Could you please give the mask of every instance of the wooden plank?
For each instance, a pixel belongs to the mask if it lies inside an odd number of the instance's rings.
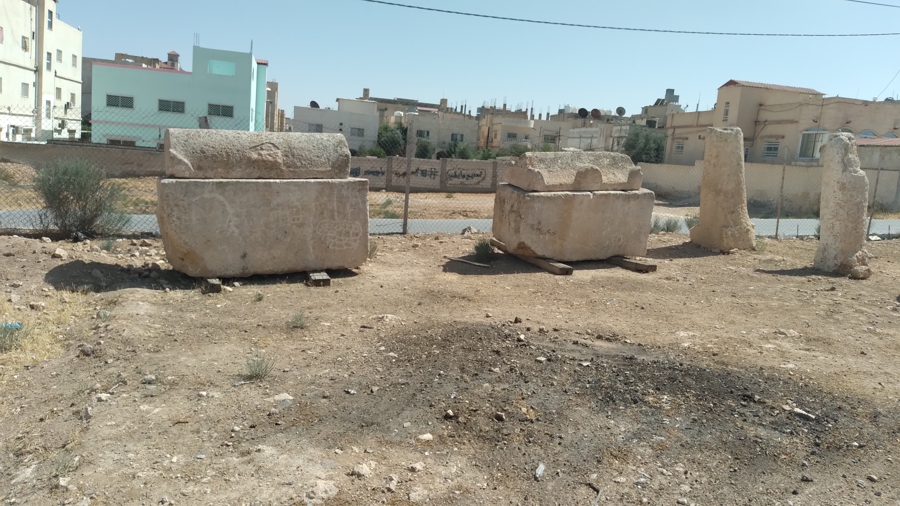
[[[454,261],[455,261],[472,265],[481,267],[490,268],[491,266],[487,264],[471,261],[461,258],[455,258],[447,256],[443,257],[449,260]]]
[[[644,273],[657,271],[657,264],[644,260],[632,259],[619,256],[615,256],[607,259],[606,261],[615,265],[631,270]]]
[[[526,256],[512,253],[509,253],[508,249],[505,244],[493,238],[490,240],[491,245],[504,252],[512,255],[524,261],[539,267],[555,275],[572,275],[574,270],[571,266],[552,260]]]
[[[318,271],[320,272],[311,272],[308,274],[309,278],[309,285],[317,287],[326,287],[331,285],[331,279],[326,272]]]

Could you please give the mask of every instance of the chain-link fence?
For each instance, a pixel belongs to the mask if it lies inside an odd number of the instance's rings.
[[[205,111],[185,111],[183,103],[160,100],[159,111],[134,111],[125,97],[114,98],[84,117],[74,108],[0,110],[0,230],[9,233],[31,233],[59,228],[38,177],[39,170],[58,161],[82,160],[102,170],[109,179],[101,184],[116,187],[115,212],[121,215],[121,234],[158,234],[156,215],[156,180],[164,174],[163,141],[167,127],[261,130],[261,117],[237,118],[234,108],[210,105]],[[369,180],[370,234],[458,232],[469,227],[482,231],[491,229],[494,193],[512,159],[491,158],[468,143],[434,143],[427,132],[415,127],[415,117],[388,124],[351,125],[294,121],[288,127],[295,132],[342,133],[351,147],[351,176]],[[822,167],[749,163],[745,167],[748,209],[759,236],[817,237]],[[644,186],[657,192],[653,229],[685,233],[698,217],[703,161],[690,165],[640,164],[644,172]],[[885,236],[900,233],[900,183],[897,169],[868,169],[872,215],[871,233]]]

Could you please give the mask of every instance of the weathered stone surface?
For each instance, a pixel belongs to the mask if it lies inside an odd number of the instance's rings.
[[[654,202],[654,192],[645,189],[629,191],[571,192],[528,192],[509,184],[500,184],[495,199],[492,234],[507,246],[512,253],[565,261],[596,260],[619,255],[642,256],[646,251]]]
[[[641,188],[642,176],[640,168],[635,166],[627,155],[608,152],[578,152],[537,152],[527,153],[506,169],[505,182],[527,191],[586,191],[637,190]]]
[[[863,279],[872,273],[866,269],[853,269],[867,266],[868,255],[864,249],[866,237],[866,214],[868,202],[868,180],[860,165],[855,138],[850,134],[832,134],[821,152],[823,167],[823,175],[820,205],[820,238],[814,261],[814,268],[825,271],[846,274]]]
[[[168,129],[164,140],[166,172],[169,177],[204,179],[343,179],[349,177],[350,154],[348,144],[342,134],[286,133],[191,129]]]
[[[225,278],[356,267],[364,263],[368,254],[368,234],[367,179],[315,180],[188,180],[163,178],[158,183],[157,217],[168,262],[176,269],[190,276],[209,278]]]
[[[703,171],[701,185],[699,223],[690,230],[690,237],[692,242],[702,247],[714,250],[727,251],[734,249],[752,249],[755,244],[755,231],[749,217],[747,206],[743,154],[743,134],[740,128],[711,128],[707,129]]]

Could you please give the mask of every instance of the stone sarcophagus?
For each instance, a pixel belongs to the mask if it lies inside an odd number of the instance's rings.
[[[350,155],[346,141],[341,134],[299,134],[169,129],[165,139],[167,176],[159,180],[157,217],[168,261],[179,271],[194,277],[235,277],[357,267],[365,262],[368,254],[368,183],[366,179],[348,178]]]
[[[626,155],[606,152],[558,152],[554,153],[527,153],[507,170],[505,182],[498,187],[494,205],[493,234],[511,253],[565,261],[598,260],[616,256],[640,256],[646,254],[654,201],[654,192],[641,188],[642,178],[641,172]]]

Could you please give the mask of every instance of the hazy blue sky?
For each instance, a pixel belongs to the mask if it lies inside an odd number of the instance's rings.
[[[683,104],[704,109],[714,104],[716,88],[731,78],[814,88],[827,94],[870,99],[881,91],[900,68],[900,37],[818,38],[735,37],[636,33],[536,25],[425,12],[348,0],[61,0],[58,9],[64,21],[84,29],[84,56],[111,58],[116,51],[162,58],[170,50],[178,51],[188,69],[194,32],[199,33],[202,47],[248,51],[252,38],[255,56],[270,60],[270,77],[280,82],[280,106],[292,117],[292,107],[316,100],[324,107],[333,105],[336,97],[357,98],[366,86],[374,96],[414,98],[435,103],[444,96],[452,103],[467,101],[471,108],[496,98],[498,106],[505,95],[510,106],[533,101],[536,113],[565,104],[591,109],[624,106],[631,114],[664,94],[665,88],[675,88]],[[400,3],[496,15],[575,23],[686,30],[813,33],[847,33],[900,32],[900,8],[879,7],[839,0],[617,0],[395,0]],[[883,95],[900,94],[900,77]],[[899,5],[900,0],[876,0]]]

